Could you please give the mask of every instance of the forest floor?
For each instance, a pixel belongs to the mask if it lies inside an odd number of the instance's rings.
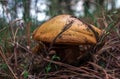
[[[103,46],[92,55],[92,60],[94,61],[88,61],[84,64],[77,66],[76,66],[61,62],[62,61],[56,61],[53,59],[59,59],[59,57],[55,56],[54,55],[51,59],[46,57],[41,54],[33,54],[32,50],[30,49],[33,48],[35,44],[36,45],[34,41],[30,39],[29,34],[27,35],[28,37],[23,36],[21,37],[16,38],[16,40],[12,39],[6,39],[2,40],[7,42],[6,43],[4,46],[0,46],[0,79],[14,79],[12,78],[19,79],[120,79],[120,33],[120,24],[118,24],[117,27],[117,31],[115,30],[110,31],[109,35],[107,35],[104,41],[105,42]],[[19,39],[19,43],[15,41]],[[26,45],[27,43],[27,47]]]

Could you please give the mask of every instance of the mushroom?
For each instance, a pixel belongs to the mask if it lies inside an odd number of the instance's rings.
[[[79,45],[95,45],[97,42],[99,37],[101,36],[102,32],[101,30],[94,26],[86,23],[75,17],[71,15],[65,14],[62,15],[59,15],[51,19],[44,23],[34,31],[32,36],[34,40],[38,42],[41,42],[46,45],[45,46],[51,50],[54,50],[59,57],[60,55],[61,61],[66,62],[70,64],[78,62],[80,59],[77,58],[80,57],[85,54],[87,54],[83,52],[81,53]],[[38,47],[37,48],[38,50]]]

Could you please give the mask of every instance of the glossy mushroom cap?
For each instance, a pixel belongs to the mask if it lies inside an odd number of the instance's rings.
[[[37,41],[43,41],[41,42],[51,43],[58,34],[68,25],[69,25],[70,22],[71,24],[68,29],[61,34],[60,37],[57,38],[55,44],[67,44],[72,45],[87,44],[96,44],[96,41],[97,43],[95,32],[94,34],[93,29],[96,33],[98,37],[101,35],[102,31],[96,27],[92,25],[89,25],[74,17],[70,15],[65,14],[63,15],[59,15],[51,19],[44,23],[33,32],[33,39]],[[90,29],[92,28],[93,30]]]

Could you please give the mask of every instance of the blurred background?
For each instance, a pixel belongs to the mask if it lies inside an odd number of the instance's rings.
[[[16,19],[22,19],[26,22],[31,21],[35,23],[40,22],[41,22],[45,21],[54,16],[59,14],[63,14],[65,13],[74,15],[78,17],[89,18],[90,18],[94,21],[97,20],[97,16],[103,16],[100,14],[104,11],[107,12],[118,13],[118,12],[120,8],[120,0],[0,0],[0,21],[4,20],[4,22],[8,22],[12,21]],[[94,14],[94,19],[93,17]]]

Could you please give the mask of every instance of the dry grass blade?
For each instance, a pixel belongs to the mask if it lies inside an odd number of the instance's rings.
[[[19,79],[18,78],[15,74],[12,69],[7,62],[6,57],[2,52],[2,49],[0,47],[0,54],[4,61],[8,67],[10,71],[14,77],[15,79]]]
[[[87,73],[90,73],[86,71],[78,67],[77,67],[67,64],[60,62],[54,61],[44,58],[43,60],[48,62],[56,64],[60,66],[62,66],[70,70],[75,71]]]
[[[112,79],[110,78],[114,79],[115,79],[115,78],[111,76],[111,75],[107,73],[107,70],[106,70],[100,66],[94,63],[90,62],[88,63],[90,64],[99,70],[100,70],[104,73],[105,77],[105,79]]]
[[[49,60],[45,58],[43,60],[48,62],[56,64],[60,66],[62,66],[70,70],[72,74],[73,72],[76,76],[81,77],[79,76],[83,77],[94,78],[101,79],[103,78],[98,75],[94,75],[99,73],[96,71],[91,70],[80,67],[77,67],[73,66],[63,63],[50,60]],[[52,73],[52,75],[58,75],[56,74],[60,72],[54,72],[56,73]],[[61,72],[66,73],[64,71]],[[78,74],[78,72],[79,72],[79,73]],[[70,74],[70,76],[71,76],[71,75]]]
[[[3,27],[5,28],[0,29],[0,33],[7,29],[7,27]]]

